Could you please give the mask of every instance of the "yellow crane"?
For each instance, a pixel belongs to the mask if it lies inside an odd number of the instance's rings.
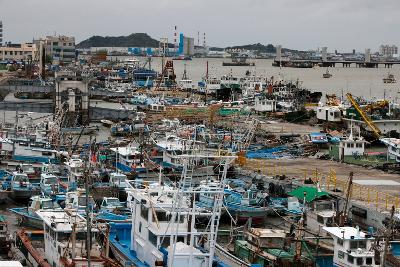
[[[347,93],[346,95],[348,99],[353,106],[357,111],[365,122],[371,129],[375,137],[378,139],[381,137],[381,130],[375,125],[371,119],[358,104],[357,102],[350,93]]]

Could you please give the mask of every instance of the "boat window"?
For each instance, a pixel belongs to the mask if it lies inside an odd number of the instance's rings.
[[[350,263],[354,263],[354,257],[350,255],[348,255],[347,261]]]
[[[161,247],[167,248],[170,244],[170,237],[168,236],[164,236],[166,237],[160,237],[160,243],[162,240]]]
[[[148,220],[148,208],[143,205],[141,205],[141,217],[147,220]]]
[[[149,240],[156,248],[157,246],[157,235],[156,235],[150,231],[149,232]]]
[[[363,258],[359,257],[358,257],[356,261],[357,265],[363,265]]]
[[[45,200],[47,201],[42,201],[42,209],[49,209],[58,208],[60,207],[57,203],[52,201],[53,200]]]
[[[364,241],[358,241],[358,248],[360,248],[365,249],[367,244],[366,243],[368,242]]]
[[[346,254],[342,251],[338,251],[338,257],[339,259],[343,259],[345,255]]]
[[[16,175],[14,179],[15,182],[29,182],[28,179],[28,177],[23,175]]]
[[[372,261],[373,263],[372,258],[373,257],[367,257],[365,262],[367,266],[368,265],[372,265]]]
[[[71,233],[59,232],[58,231],[57,240],[60,242],[64,241],[68,241],[70,239]]]
[[[332,210],[332,203],[330,202],[324,202],[320,203],[316,203],[316,209],[317,211],[328,210]]]
[[[322,216],[318,215],[317,218],[317,222],[321,224],[324,224],[324,218]]]

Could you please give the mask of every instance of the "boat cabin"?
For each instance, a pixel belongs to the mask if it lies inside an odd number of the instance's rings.
[[[73,155],[70,160],[69,160],[65,163],[68,173],[68,178],[70,183],[75,183],[82,179],[83,175],[84,167],[84,163],[82,159],[77,155]]]
[[[193,244],[198,244],[200,241],[200,234],[197,234],[197,230],[192,227],[190,233],[188,233],[188,216],[186,210],[189,208],[188,201],[185,196],[182,196],[179,207],[180,212],[178,212],[174,203],[176,200],[174,191],[167,187],[161,186],[149,187],[152,189],[134,190],[128,192],[129,205],[132,211],[132,230],[131,245],[130,249],[136,251],[136,256],[141,262],[145,262],[153,266],[157,262],[162,262],[168,254],[168,265],[162,266],[187,266],[189,263],[189,254],[192,253],[196,255],[192,260],[192,265],[197,267],[208,266],[208,258],[207,254],[194,247],[190,247],[187,243],[192,237]],[[171,264],[173,258],[173,264]]]
[[[277,101],[274,99],[267,99],[263,97],[259,96],[260,97],[255,97],[255,99],[254,110],[257,112],[274,112],[276,111],[276,107]]]
[[[96,242],[96,237],[98,230],[94,227],[91,228],[90,233],[92,236],[92,245],[89,254],[85,245],[87,233],[86,220],[76,212],[68,211],[60,211],[40,210],[36,212],[43,221],[44,229],[44,255],[48,262],[52,266],[75,266],[79,267],[83,266],[87,266],[87,255],[90,254],[91,266],[96,267],[103,267],[105,263],[101,256],[101,248],[100,244]]]
[[[350,267],[363,266],[367,266],[376,267],[381,266],[382,261],[380,257],[376,258],[375,255],[374,245],[375,239],[370,235],[362,231],[357,228],[351,227],[323,227],[324,230],[331,235],[334,241],[334,255],[333,262],[335,266],[346,266]]]
[[[115,210],[116,209],[120,209],[124,207],[122,202],[117,198],[113,197],[104,197],[101,204],[100,209],[102,210],[106,210],[111,212]]]
[[[337,122],[341,122],[342,121],[343,113],[339,108],[338,106],[319,106],[317,109],[317,119],[321,121]]]
[[[383,138],[379,140],[386,145],[388,149],[387,152],[387,156],[388,158],[396,161],[396,162],[400,162],[400,139],[392,138]]]
[[[146,169],[143,162],[141,162],[142,158],[142,156],[140,152],[137,147],[131,146],[126,146],[128,147],[123,147],[111,148],[111,152],[112,151],[115,153],[116,157],[115,165],[118,170],[124,172],[124,173],[137,172],[144,172],[147,170]]]
[[[110,173],[110,176],[109,181],[111,186],[114,186],[119,188],[123,188],[123,189],[127,187],[127,182],[126,184],[127,177],[125,174],[116,172],[112,172],[114,173]]]
[[[59,192],[59,180],[57,176],[50,174],[46,173],[42,173],[41,176],[40,183],[40,187],[43,194],[48,196],[56,194]]]

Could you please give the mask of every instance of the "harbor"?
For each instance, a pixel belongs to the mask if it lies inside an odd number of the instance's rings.
[[[396,45],[381,44],[376,51],[376,43],[364,39],[361,29],[359,40],[352,41],[342,36],[325,35],[326,26],[316,41],[319,24],[328,25],[307,16],[297,22],[307,30],[313,22],[316,31],[311,39],[306,30],[303,38],[281,37],[283,30],[268,29],[268,35],[285,45],[268,43],[258,34],[263,43],[248,43],[256,28],[261,31],[259,18],[252,28],[237,24],[236,10],[248,8],[233,2],[229,18],[241,33],[230,37],[230,29],[222,30],[224,14],[217,15],[221,25],[207,27],[207,33],[191,29],[189,21],[182,25],[171,25],[171,20],[151,31],[151,20],[146,25],[132,24],[139,12],[129,21],[122,15],[129,10],[149,10],[140,3],[119,5],[107,3],[91,7],[86,23],[78,16],[68,25],[54,20],[54,26],[76,36],[43,33],[47,28],[41,25],[31,41],[14,44],[9,41],[3,43],[3,37],[20,40],[23,32],[6,23],[15,20],[0,11],[0,267],[301,267],[398,267],[400,263],[400,94],[397,82],[400,71],[400,58]],[[327,10],[336,14],[339,3],[306,5],[314,10],[323,7],[315,16],[323,16]],[[185,2],[176,18],[181,19],[197,5]],[[61,3],[52,4],[78,15],[87,3],[73,9]],[[146,33],[125,33],[127,25],[152,32],[155,38]],[[292,18],[292,11],[304,13],[299,5],[290,6],[285,9]],[[266,8],[265,4],[253,2],[252,15],[259,14],[258,6]],[[118,28],[104,23],[118,17]],[[315,48],[315,43],[332,44],[332,51],[325,46]],[[151,12],[157,16],[159,7],[153,6]],[[212,20],[214,15],[208,7],[208,19]],[[107,11],[107,17],[93,11]],[[43,18],[25,15],[35,21]],[[292,49],[286,41],[292,40]]]

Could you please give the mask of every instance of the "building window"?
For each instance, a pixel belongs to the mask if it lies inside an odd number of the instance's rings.
[[[343,239],[339,238],[337,240],[337,244],[341,246],[343,246]]]
[[[366,258],[366,265],[372,265],[372,261],[373,262],[371,257],[367,257],[369,258]]]
[[[359,257],[358,257],[356,261],[357,265],[361,266],[362,264],[363,266],[363,258]]]

